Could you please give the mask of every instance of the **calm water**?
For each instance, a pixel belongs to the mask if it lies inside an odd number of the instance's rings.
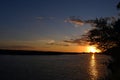
[[[98,80],[105,77],[108,73],[108,72],[106,65],[107,61],[108,63],[109,57],[105,55],[99,55],[85,54],[81,54],[79,55],[44,55],[36,55],[22,56],[16,55],[12,56],[8,55],[0,55],[0,80]]]

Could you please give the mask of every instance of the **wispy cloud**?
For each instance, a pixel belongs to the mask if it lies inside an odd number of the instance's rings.
[[[38,20],[43,20],[45,18],[41,16],[38,17],[34,17]]]
[[[79,27],[84,25],[85,24],[89,24],[94,27],[95,25],[95,20],[83,20],[78,17],[79,18],[73,17],[71,17],[63,21],[66,22],[74,24],[74,27]]]
[[[64,21],[65,22],[71,23],[76,25],[74,26],[76,27],[83,26],[84,25],[84,21],[83,21],[79,19],[69,18]]]
[[[36,16],[38,17],[34,17],[38,20],[54,20],[55,18],[56,17],[50,16],[47,17],[43,16]]]
[[[49,45],[51,45],[55,44],[55,40],[50,40],[46,43]]]
[[[77,38],[79,39],[76,39],[64,40],[64,42],[73,44],[82,45],[86,45],[90,42],[87,42],[83,40],[80,39],[82,38]]]
[[[71,46],[71,43],[67,43],[63,41],[60,41],[50,40],[45,44],[49,45],[53,45],[62,46]]]

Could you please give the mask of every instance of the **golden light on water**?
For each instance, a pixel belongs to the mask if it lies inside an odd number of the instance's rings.
[[[92,55],[92,59],[95,59],[95,57],[93,53]]]
[[[90,64],[89,73],[91,76],[91,80],[97,80],[98,76],[98,72],[96,68],[96,63],[95,54],[92,54],[90,60]]]
[[[102,52],[94,46],[88,46],[87,48],[87,52],[94,53],[95,53]]]

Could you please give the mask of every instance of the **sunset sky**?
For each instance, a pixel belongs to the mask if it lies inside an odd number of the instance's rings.
[[[75,16],[81,19],[87,20],[88,19],[94,19],[97,17],[113,16],[117,15],[116,4],[120,1],[118,0],[1,0],[0,3],[0,49],[14,49],[27,50],[52,51],[71,52],[86,52],[88,47],[87,46],[89,45],[82,43],[84,44],[80,44],[67,42],[67,40],[78,38],[80,38],[82,34],[83,34],[91,28],[90,26],[91,25],[74,22],[68,21],[69,16]]]

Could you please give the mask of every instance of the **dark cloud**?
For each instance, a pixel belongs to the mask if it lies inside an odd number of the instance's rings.
[[[85,45],[89,43],[90,42],[87,42],[83,40],[82,41],[80,37],[79,39],[76,39],[64,40],[64,42],[69,43],[80,45]]]
[[[65,46],[70,46],[70,43],[67,43],[63,41],[64,42],[56,42],[53,40],[52,40],[46,44],[48,45],[52,45]]]
[[[82,26],[84,25],[84,21],[83,21],[79,19],[73,19],[69,18],[64,21],[66,22],[73,23],[74,24]]]

